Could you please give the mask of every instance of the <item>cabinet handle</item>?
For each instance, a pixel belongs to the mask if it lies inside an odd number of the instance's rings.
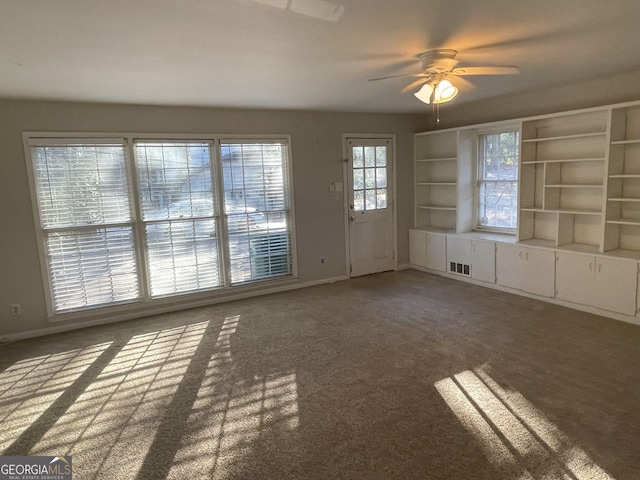
[[[593,271],[593,262],[590,262],[588,266],[590,271]]]
[[[598,265],[597,271],[600,272],[601,272],[602,266],[601,262],[600,264],[599,262]]]

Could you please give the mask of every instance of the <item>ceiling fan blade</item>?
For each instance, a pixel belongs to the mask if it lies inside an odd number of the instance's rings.
[[[469,92],[475,90],[476,86],[468,80],[467,80],[460,76],[451,75],[446,78],[458,89],[463,92]]]
[[[425,77],[429,75],[422,73],[419,74],[403,74],[387,76],[374,78],[367,80],[370,82],[389,79],[395,78],[406,77]]]
[[[472,66],[468,67],[462,67],[456,68],[450,72],[454,75],[500,75],[519,74],[519,69],[514,66],[488,66],[484,67],[476,66]]]
[[[430,80],[428,77],[424,77],[414,81],[408,85],[404,87],[401,91],[402,93],[406,93],[414,90],[418,87],[427,82]]]

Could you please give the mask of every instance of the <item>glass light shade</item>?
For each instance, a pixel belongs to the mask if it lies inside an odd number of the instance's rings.
[[[458,94],[458,89],[451,84],[448,80],[443,80],[436,85],[433,103],[436,104],[445,103],[450,101]]]
[[[424,103],[429,104],[431,101],[431,96],[433,92],[433,88],[429,83],[425,83],[418,91],[414,93],[414,96]]]

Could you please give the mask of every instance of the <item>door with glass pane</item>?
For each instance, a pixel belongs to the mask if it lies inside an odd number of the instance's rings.
[[[393,151],[393,141],[389,138],[372,139],[360,138],[348,138],[347,143],[348,169],[347,179],[349,202],[349,256],[351,276],[359,276],[394,269],[394,231],[392,203],[393,196],[392,183]]]

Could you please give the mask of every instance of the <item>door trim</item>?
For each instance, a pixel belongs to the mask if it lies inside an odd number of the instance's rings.
[[[347,145],[349,140],[379,140],[383,139],[390,140],[391,144],[392,159],[393,165],[391,178],[392,190],[391,206],[392,212],[393,259],[393,267],[394,271],[398,271],[398,263],[397,214],[397,177],[396,134],[369,134],[346,133],[342,135],[343,173],[343,212],[345,232],[345,272],[347,277],[351,279],[350,236],[349,205],[349,193],[348,184],[349,166]]]

